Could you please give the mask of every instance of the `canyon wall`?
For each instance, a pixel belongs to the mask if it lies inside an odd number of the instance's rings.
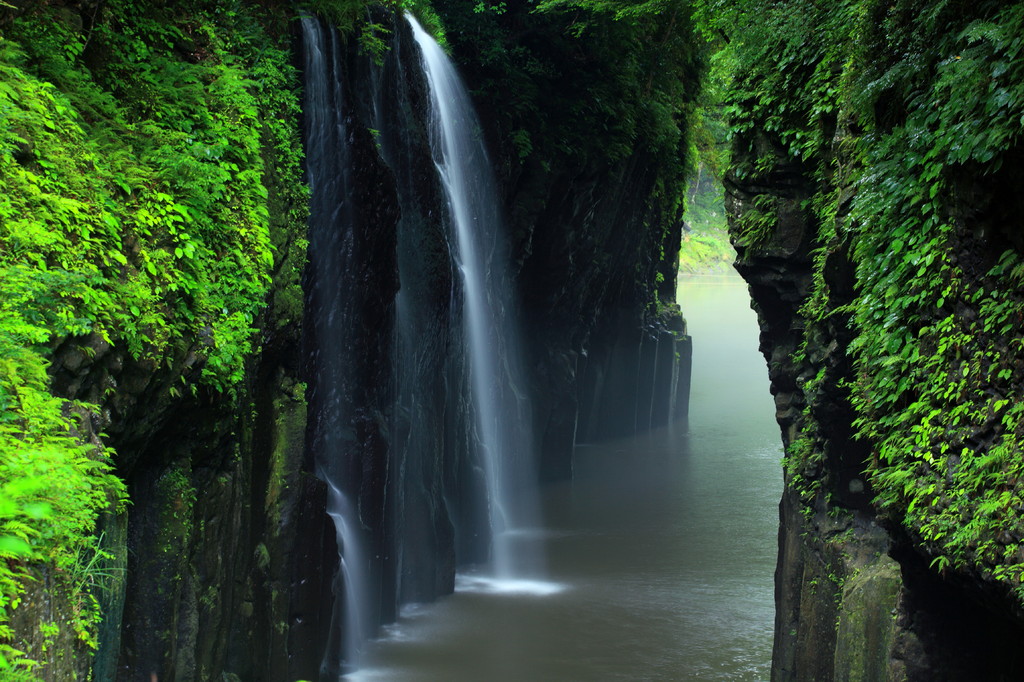
[[[338,535],[327,512],[333,491],[316,473],[334,403],[345,405],[334,466],[354,499],[369,552],[371,625],[394,619],[400,603],[433,599],[452,590],[456,565],[484,562],[489,550],[485,494],[468,415],[468,382],[455,261],[442,226],[446,210],[427,143],[425,82],[407,24],[391,14],[370,12],[378,29],[335,33],[334,75],[346,94],[338,105],[349,175],[345,230],[327,242],[307,243],[308,161],[302,142],[302,45],[291,8],[264,2],[228,12],[218,3],[84,2],[9,6],[0,18],[18,49],[3,53],[3,66],[31,96],[13,100],[22,122],[4,129],[14,146],[3,157],[4,180],[15,203],[3,205],[8,225],[46,224],[76,234],[63,253],[37,233],[5,231],[5,273],[20,273],[21,259],[85,284],[59,298],[73,321],[52,327],[36,350],[76,442],[90,443],[126,487],[127,504],[96,498],[97,535],[85,530],[84,551],[57,537],[49,559],[27,564],[20,605],[9,613],[13,641],[45,679],[162,679],[315,679],[345,662],[331,659],[339,634],[335,616]],[[492,82],[481,110],[510,220],[509,244],[524,333],[538,464],[545,478],[569,477],[575,442],[641,430],[686,413],[689,344],[674,296],[680,217],[656,164],[685,150],[685,122],[662,148],[631,132],[634,151],[556,158],[557,136],[545,136],[542,116],[510,132],[532,134],[535,151],[521,156],[492,106],[503,92]],[[306,249],[337,250],[345,317],[324,337],[320,284],[336,273],[307,266]],[[96,603],[100,610],[76,628],[54,625],[60,613]],[[55,129],[80,146],[68,151],[52,142]],[[26,177],[46,189],[42,199],[21,182]],[[564,20],[536,19],[555,35]],[[30,314],[50,299],[31,299]]]
[[[678,253],[682,231],[682,193],[689,150],[691,106],[698,93],[704,65],[687,12],[673,5],[668,11],[671,30],[656,13],[620,22],[598,7],[535,12],[531,3],[515,2],[481,6],[461,0],[437,4],[455,58],[474,94],[486,130],[508,215],[513,254],[519,268],[517,284],[523,307],[523,328],[533,380],[534,422],[543,478],[554,479],[570,476],[572,444],[619,436],[665,424],[687,413],[690,345],[675,297]]]
[[[1018,122],[1024,103],[1014,75],[1024,68],[1017,41],[1024,12],[999,3],[864,3],[839,9],[819,3],[788,3],[761,11],[737,52],[741,73],[733,94],[736,109],[733,166],[726,183],[730,228],[738,254],[737,268],[751,287],[786,453],[776,593],[777,614],[772,680],[881,679],[931,680],[1012,679],[1020,675],[1022,626],[1020,480],[1021,426],[1016,407],[1020,394],[1021,245],[1016,194],[1004,191],[1020,177],[1021,143]]]

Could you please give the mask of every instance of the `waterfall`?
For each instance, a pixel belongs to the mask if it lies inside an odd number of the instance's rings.
[[[328,516],[322,537],[328,547],[337,544],[337,563],[329,562],[330,595],[321,587],[322,609],[311,609],[322,680],[335,680],[359,666],[361,652],[382,621],[394,617],[395,602],[429,600],[450,590],[455,564],[483,562],[490,547],[490,570],[474,575],[501,589],[514,589],[543,573],[535,534],[538,507],[528,403],[520,365],[508,254],[493,176],[468,95],[441,49],[412,21],[411,62],[424,68],[406,81],[397,55],[390,63],[398,88],[427,86],[431,101],[429,121],[421,122],[401,97],[355,97],[341,85],[351,63],[336,31],[311,18],[304,18],[304,131],[310,202],[305,328],[309,385],[308,458],[321,482]],[[394,289],[373,286],[364,274],[371,268],[395,274]],[[363,126],[369,118],[375,132],[372,140]],[[317,677],[307,665],[301,677]],[[531,584],[523,589],[551,591]]]
[[[492,538],[491,567],[495,578],[534,577],[541,571],[539,551],[527,532],[537,527],[538,508],[528,408],[525,402],[508,262],[508,247],[503,242],[501,212],[492,171],[472,104],[455,68],[439,46],[411,16],[407,16],[420,50],[431,96],[430,141],[434,161],[446,193],[457,264],[463,289],[465,338],[469,348],[471,392],[482,464],[485,470],[489,494],[488,513]]]
[[[347,672],[358,666],[360,652],[365,641],[370,636],[369,611],[366,604],[369,583],[363,569],[366,564],[357,527],[358,515],[354,506],[345,494],[332,483],[327,480],[329,490],[328,503],[328,512],[335,526],[339,553],[339,570],[336,582],[336,593],[344,596],[336,606],[328,638],[329,645],[321,671],[322,678],[332,679],[342,672]]]
[[[353,231],[352,182],[340,77],[341,45],[335,29],[324,29],[316,19],[306,17],[301,20],[304,43],[305,91],[304,106],[308,180],[311,189],[309,227],[308,306],[312,386],[310,401],[312,422],[310,443],[317,476],[327,485],[327,511],[335,526],[340,565],[334,579],[334,597],[326,651],[321,667],[321,679],[334,679],[358,665],[359,651],[369,632],[372,619],[368,598],[370,591],[362,527],[357,508],[354,471],[360,466],[352,446],[355,439],[352,426],[351,388],[353,384],[351,353],[357,267]]]

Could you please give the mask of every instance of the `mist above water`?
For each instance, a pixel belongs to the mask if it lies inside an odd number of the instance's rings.
[[[461,575],[454,595],[431,605],[406,607],[402,619],[369,647],[365,665],[354,680],[499,682],[681,680],[769,680],[774,611],[773,586],[777,531],[777,505],[781,494],[780,441],[763,358],[757,351],[758,331],[744,283],[736,276],[688,278],[680,286],[680,298],[694,341],[694,369],[689,422],[640,436],[576,449],[574,482],[549,486],[542,491],[543,525],[529,532],[542,543],[547,555],[549,579],[508,583]]]

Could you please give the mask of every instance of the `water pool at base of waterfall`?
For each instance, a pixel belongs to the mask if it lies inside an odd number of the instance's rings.
[[[769,679],[774,611],[773,584],[781,477],[779,437],[763,359],[757,351],[757,327],[743,282],[734,276],[686,278],[680,286],[680,300],[694,340],[694,367],[689,421],[633,438],[579,446],[575,452],[575,480],[542,489],[543,527],[518,531],[542,542],[549,570],[542,580],[504,581],[470,573],[458,577],[456,593],[433,604],[406,606],[400,619],[367,646],[363,668],[345,679],[405,682],[545,682],[625,680],[765,680]]]

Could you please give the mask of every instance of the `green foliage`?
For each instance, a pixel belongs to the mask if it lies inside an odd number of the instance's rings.
[[[757,179],[781,168],[800,170],[817,192],[806,204],[818,222],[812,291],[801,310],[805,333],[801,362],[819,370],[821,340],[849,326],[852,369],[838,388],[848,390],[859,434],[870,446],[871,458],[864,463],[879,509],[914,536],[937,570],[966,570],[1006,585],[1024,602],[1024,430],[1024,374],[1019,359],[1024,349],[1024,266],[1019,239],[1002,231],[1018,217],[993,206],[982,190],[984,182],[1012,197],[1024,130],[1024,4],[956,0],[828,3],[806,0],[782,3],[723,1],[704,2],[706,31],[726,30],[737,76],[730,98],[732,124],[744,165],[733,170],[738,176]],[[788,484],[802,493],[808,509],[819,502],[822,473],[814,467],[821,452],[814,410],[818,386],[805,382],[804,437],[792,445],[787,458]],[[847,254],[856,265],[856,289],[852,299],[837,297],[826,276],[829,260]],[[757,205],[733,227],[742,239],[770,212]],[[783,155],[759,167],[765,138]]]
[[[679,257],[680,263],[680,272],[694,274],[725,271],[730,268],[737,255],[732,247],[727,229],[721,180],[710,174],[691,178],[691,188],[687,208],[688,228],[683,233]]]
[[[35,665],[18,647],[7,621],[26,582],[39,570],[50,573],[77,615],[68,625],[86,647],[95,647],[95,627],[100,617],[95,594],[109,578],[94,530],[98,514],[123,503],[125,490],[110,468],[111,452],[80,422],[99,408],[69,402],[51,394],[47,373],[52,349],[65,338],[90,335],[126,349],[138,361],[169,367],[190,351],[197,359],[182,384],[230,393],[242,377],[275,262],[272,232],[301,234],[306,219],[297,124],[299,106],[287,35],[269,36],[262,26],[274,24],[240,2],[161,3],[144,0],[113,0],[100,5],[83,33],[70,11],[42,3],[6,17],[0,45],[0,276],[4,291],[0,303],[0,560],[0,667],[8,677]],[[278,263],[289,257],[294,290],[301,258],[279,252]]]
[[[695,176],[691,175],[690,204],[694,201],[695,195],[706,193],[713,187],[719,195],[722,191],[721,183],[729,163],[729,130],[725,115],[726,98],[731,77],[731,63],[724,57],[728,53],[719,46],[710,60],[710,68],[705,77],[691,121],[692,130],[690,154],[695,161]],[[691,218],[691,223],[697,221]]]
[[[733,136],[747,144],[753,142],[753,130],[773,135],[791,158],[805,160],[817,154],[831,142],[832,123],[838,111],[840,82],[837,77],[843,66],[851,36],[852,18],[856,8],[855,1],[794,0],[781,4],[737,0],[705,0],[696,3],[696,13],[704,34],[712,38],[723,35],[727,38],[715,60],[723,62],[721,68],[733,70],[733,78],[726,90],[726,114]],[[754,168],[738,168],[733,171],[744,175],[754,172]]]
[[[880,505],[903,515],[906,523],[939,553],[947,556],[956,565],[996,566],[995,573],[1019,584],[1024,567],[1016,542],[999,540],[1024,525],[1021,507],[1024,433],[1021,429],[1019,393],[1023,375],[1016,360],[1024,348],[1020,333],[1024,302],[1019,294],[1024,266],[1017,251],[1004,250],[997,266],[982,278],[966,277],[963,268],[950,257],[959,250],[957,229],[941,217],[944,212],[942,197],[923,198],[917,183],[895,183],[879,198],[866,191],[861,198],[878,200],[869,215],[896,227],[883,245],[881,237],[866,233],[858,244],[865,265],[859,273],[864,291],[856,316],[859,327],[884,333],[862,334],[853,346],[861,379],[854,399],[862,415],[859,430],[878,443],[878,459],[874,464]],[[922,156],[908,155],[902,163],[919,163]]]
[[[447,51],[449,47],[445,28],[442,20],[432,5],[428,2],[422,0],[408,3],[402,7],[403,11],[408,12],[415,16],[417,20],[428,34],[429,34]]]
[[[448,46],[444,27],[434,8],[426,0],[382,0],[370,3],[365,0],[304,0],[296,7],[300,13],[318,16],[337,28],[343,37],[355,36],[362,51],[380,61],[388,48],[389,28],[385,25],[387,16],[409,13],[413,14],[425,30],[443,46]],[[383,14],[380,10],[387,10],[390,14]]]
[[[717,50],[710,60],[711,67],[705,77],[691,120],[692,129],[690,155],[694,162],[694,168],[689,172],[686,208],[686,221],[689,228],[683,235],[680,253],[680,272],[722,271],[729,268],[737,255],[730,243],[727,227],[723,179],[730,159],[728,144],[729,129],[725,117],[725,96],[731,77],[729,61],[723,58],[726,53],[718,40]]]
[[[751,207],[738,216],[733,233],[738,244],[749,246],[756,246],[765,244],[769,239],[776,224],[776,218],[777,200],[775,196],[765,193],[756,196]]]
[[[702,55],[692,34],[687,6],[681,2],[598,2],[570,0],[538,4],[514,3],[498,6],[465,1],[440,2],[437,6],[485,110],[493,113],[509,147],[515,151],[506,157],[524,162],[543,153],[545,164],[597,169],[642,150],[651,155],[650,166],[657,171],[665,195],[681,203],[687,160],[689,121],[703,69]]]
[[[926,17],[935,52],[916,59],[915,88],[906,90],[906,115],[886,119],[875,144],[866,146],[854,212],[863,226],[855,242],[861,295],[854,314],[861,333],[852,346],[859,379],[854,396],[861,432],[877,444],[877,460],[871,465],[881,507],[897,514],[945,566],[968,567],[1013,585],[1024,601],[1024,562],[1016,537],[1024,529],[1021,398],[1024,375],[1017,360],[1022,350],[1024,264],[1019,251],[990,237],[982,247],[971,236],[972,225],[957,216],[951,190],[962,181],[958,168],[968,165],[970,174],[995,175],[1020,140],[1024,98],[1020,49],[1024,18],[1022,4],[990,14],[992,7],[977,7],[975,16],[947,3],[939,3]],[[876,92],[894,89],[905,66],[905,57],[883,72],[866,68]],[[981,248],[989,253],[967,256]]]
[[[355,33],[360,27],[367,16],[368,3],[363,0],[306,0],[299,4],[299,11],[321,17],[334,26],[343,34],[348,35]],[[391,3],[397,10],[400,3]]]
[[[89,82],[82,68],[64,61],[58,46],[74,42],[58,21],[29,16],[16,22],[16,31],[36,52],[54,82],[77,86],[65,93],[17,66],[19,55],[9,43],[3,75],[10,103],[6,118],[7,151],[0,160],[0,180],[7,190],[0,211],[6,252],[3,268],[31,261],[42,269],[72,272],[75,280],[91,280],[93,286],[80,288],[80,333],[91,330],[109,339],[115,330],[136,356],[162,360],[171,352],[171,342],[207,325],[213,330],[205,347],[204,380],[224,391],[242,375],[241,358],[249,351],[253,320],[267,291],[271,258],[255,83],[209,34],[195,49],[209,53],[209,59],[192,64],[173,58],[169,47],[182,37],[180,29],[155,17],[136,26],[132,17],[146,16],[145,8],[122,2],[107,6],[107,20],[95,27],[91,45],[103,55],[120,55],[125,59],[98,73],[100,83]],[[163,59],[153,45],[165,48]]]
[[[691,232],[684,233],[680,253],[680,273],[699,274],[728,271],[735,258],[735,252],[730,245],[728,234],[724,229],[707,229],[699,231],[695,229]]]
[[[33,579],[34,566],[45,566],[54,573],[54,584],[60,586],[76,615],[68,624],[85,646],[96,647],[94,631],[100,616],[92,579],[83,568],[82,558],[98,555],[98,540],[92,535],[98,514],[123,503],[126,493],[122,482],[113,474],[108,452],[95,445],[81,443],[66,403],[48,393],[45,365],[39,356],[24,352],[20,357],[0,359],[0,395],[4,401],[0,424],[0,602],[0,670],[30,670],[35,664],[9,642],[17,639],[7,623],[11,611],[19,606],[23,582]]]

